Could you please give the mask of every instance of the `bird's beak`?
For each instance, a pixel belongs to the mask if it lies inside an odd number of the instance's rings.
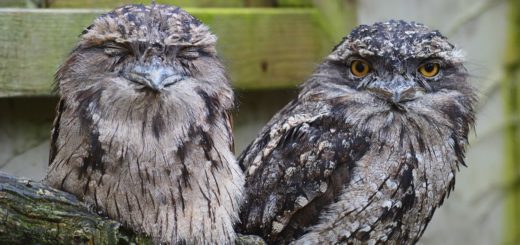
[[[420,97],[425,93],[425,89],[420,86],[415,82],[410,80],[404,79],[395,79],[390,81],[376,81],[371,83],[367,86],[367,90],[373,93],[378,97],[387,101],[395,105],[399,105],[405,102],[414,100]]]
[[[172,85],[178,81],[182,80],[182,76],[178,74],[173,67],[166,66],[158,63],[159,62],[155,62],[148,65],[141,65],[135,66],[132,70],[127,73],[125,77],[132,82],[140,84],[145,86],[156,91],[159,91],[165,87]]]

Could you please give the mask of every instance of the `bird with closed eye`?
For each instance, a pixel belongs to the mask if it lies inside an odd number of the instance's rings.
[[[233,138],[230,111],[233,107],[233,93],[225,70],[216,53],[216,36],[197,19],[178,7],[153,4],[149,6],[139,5],[125,5],[99,17],[83,33],[78,43],[56,74],[56,89],[60,98],[52,134],[49,169],[45,181],[53,187],[70,192],[102,214],[119,221],[132,230],[150,235],[155,244],[233,244],[236,236],[232,226],[237,222],[244,181],[242,172],[233,155]]]

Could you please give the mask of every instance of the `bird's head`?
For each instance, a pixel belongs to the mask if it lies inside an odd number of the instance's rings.
[[[318,95],[330,94],[325,98],[335,99],[340,107],[348,107],[351,112],[356,110],[366,116],[381,115],[385,117],[399,115],[407,118],[411,114],[433,118],[446,124],[446,116],[459,117],[455,114],[467,115],[472,123],[473,107],[475,100],[475,91],[467,79],[467,72],[463,64],[464,58],[461,51],[455,48],[442,34],[418,23],[392,20],[387,22],[379,22],[372,25],[362,25],[356,28],[335,47],[332,52],[319,67],[303,88],[303,94]]]
[[[102,86],[108,89],[118,90],[122,94],[142,95],[175,94],[183,91],[187,92],[197,86],[203,89],[216,90],[222,89],[227,90],[228,82],[224,69],[216,54],[215,44],[217,39],[204,24],[178,7],[154,4],[150,6],[138,5],[125,5],[99,17],[82,33],[79,43],[56,74],[57,85],[61,93],[65,93],[69,90],[75,91],[94,86]]]
[[[142,125],[143,130],[152,130],[157,135],[167,127],[176,134],[186,134],[193,125],[213,123],[216,118],[233,107],[233,93],[224,67],[217,56],[215,45],[217,39],[204,24],[178,7],[152,4],[151,6],[135,5],[125,5],[99,17],[82,34],[78,43],[56,74],[56,89],[68,107],[72,108],[84,122],[97,122],[99,118],[129,125]]]

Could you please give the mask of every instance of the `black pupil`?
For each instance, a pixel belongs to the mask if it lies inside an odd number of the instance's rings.
[[[435,65],[433,63],[429,63],[424,66],[425,71],[429,73],[434,71]]]
[[[365,68],[365,64],[364,64],[361,62],[356,62],[355,67],[356,71],[361,73],[364,72]]]

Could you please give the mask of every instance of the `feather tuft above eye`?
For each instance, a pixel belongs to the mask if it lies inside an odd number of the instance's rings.
[[[184,47],[179,50],[178,55],[179,57],[190,60],[193,60],[199,57],[200,55],[200,51],[199,53],[200,48],[195,46],[190,46],[192,47]]]

